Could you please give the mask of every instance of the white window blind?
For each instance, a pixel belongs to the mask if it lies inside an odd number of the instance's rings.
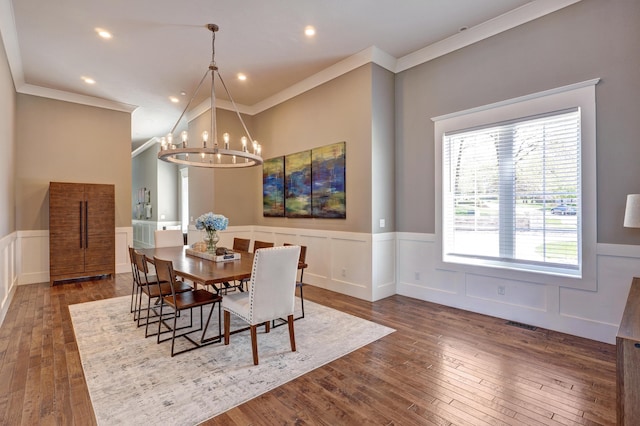
[[[443,184],[442,207],[443,255],[477,259],[495,260],[503,263],[522,264],[542,268],[579,269],[581,260],[581,121],[579,108],[564,110],[458,131],[446,132],[443,137]]]

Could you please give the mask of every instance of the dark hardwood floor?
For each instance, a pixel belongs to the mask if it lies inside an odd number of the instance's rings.
[[[205,424],[238,425],[312,424],[317,425],[377,424],[382,425],[535,425],[590,425],[615,424],[615,346],[592,341],[542,329],[532,331],[508,325],[503,320],[399,296],[371,303],[306,285],[305,298],[395,328],[396,332],[210,420]],[[0,419],[2,425],[92,425],[95,420],[82,369],[67,305],[131,294],[131,274],[120,274],[114,279],[70,283],[49,287],[48,283],[19,286],[0,330]]]

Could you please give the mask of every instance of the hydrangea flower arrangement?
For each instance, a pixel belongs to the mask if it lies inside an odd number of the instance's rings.
[[[208,233],[213,233],[213,231],[221,231],[226,229],[229,221],[228,218],[223,215],[219,214],[213,214],[211,211],[202,215],[197,218],[195,223],[196,229],[200,230],[204,230]]]

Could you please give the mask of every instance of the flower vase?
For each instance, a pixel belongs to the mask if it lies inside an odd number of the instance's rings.
[[[215,255],[217,246],[217,242],[219,241],[219,237],[215,229],[211,231],[207,231],[207,237],[206,235],[205,240],[207,251],[208,253],[213,254]]]

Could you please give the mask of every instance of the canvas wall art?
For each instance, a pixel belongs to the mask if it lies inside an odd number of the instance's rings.
[[[312,174],[312,216],[319,218],[346,218],[346,175],[345,171],[346,157],[346,142],[340,142],[318,148],[312,149],[312,162],[311,166]]]
[[[311,150],[301,152],[292,154],[285,156],[285,215],[290,218],[311,217]]]
[[[285,194],[284,157],[280,156],[272,159],[265,160],[263,164],[263,217],[285,217],[285,204],[284,200]]]

